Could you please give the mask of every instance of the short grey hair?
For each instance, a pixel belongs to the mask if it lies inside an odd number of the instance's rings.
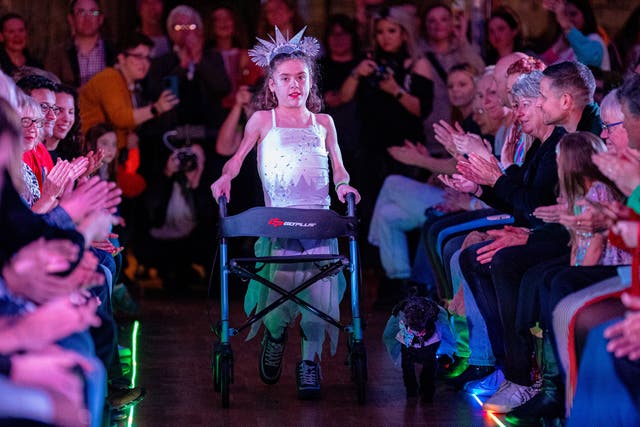
[[[521,75],[512,86],[511,93],[513,97],[517,99],[524,98],[538,98],[540,95],[540,82],[543,76],[542,72],[538,71],[534,71],[530,73]]]
[[[173,22],[177,15],[184,15],[192,18],[201,30],[203,29],[203,23],[201,15],[197,11],[191,7],[186,5],[178,5],[169,12],[166,23],[167,31],[171,32],[173,26]]]
[[[602,113],[606,112],[614,116],[624,117],[619,97],[618,96],[618,88],[611,91],[602,99],[600,107]]]

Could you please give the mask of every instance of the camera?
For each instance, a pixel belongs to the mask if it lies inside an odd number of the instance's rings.
[[[184,148],[177,149],[175,153],[178,160],[178,171],[185,173],[190,172],[196,169],[198,165],[198,158],[196,154],[192,151],[190,147],[184,147]]]

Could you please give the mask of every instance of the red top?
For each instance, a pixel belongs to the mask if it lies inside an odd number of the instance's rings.
[[[52,158],[45,146],[41,143],[37,143],[35,148],[24,153],[23,156],[23,161],[29,166],[36,176],[40,190],[42,191],[43,182],[49,172],[50,172],[54,165]]]

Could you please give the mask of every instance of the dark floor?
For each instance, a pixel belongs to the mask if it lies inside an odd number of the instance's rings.
[[[400,371],[393,368],[381,341],[381,334],[388,316],[386,311],[370,310],[373,291],[367,286],[365,277],[363,306],[367,323],[365,339],[368,355],[369,380],[366,406],[357,405],[355,388],[345,365],[346,351],[345,335],[341,335],[337,355],[330,356],[327,341],[322,361],[323,397],[320,401],[302,402],[296,399],[294,369],[300,353],[297,329],[290,330],[283,375],[279,383],[271,386],[263,384],[258,377],[257,366],[260,338],[245,343],[244,336],[233,337],[231,341],[235,359],[235,382],[231,387],[230,409],[222,409],[219,396],[213,389],[210,364],[215,336],[211,331],[208,309],[212,318],[217,319],[219,315],[219,302],[208,301],[203,289],[188,298],[170,298],[157,291],[147,290],[143,297],[138,342],[137,383],[146,388],[148,397],[135,409],[132,419],[119,425],[152,426],[375,426],[490,426],[497,425],[470,395],[456,392],[445,384],[438,385],[434,404],[426,404],[406,399]],[[244,319],[241,304],[243,291],[239,289],[231,294],[231,325],[237,325]],[[349,305],[343,303],[343,320],[350,319]]]

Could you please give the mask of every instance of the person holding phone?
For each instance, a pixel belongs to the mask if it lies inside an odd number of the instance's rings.
[[[82,129],[83,133],[98,123],[109,123],[115,127],[118,138],[118,150],[124,149],[128,144],[128,136],[139,125],[173,109],[179,101],[176,95],[170,90],[163,90],[155,102],[145,105],[140,99],[136,85],[141,80],[145,78],[150,66],[150,53],[153,43],[148,37],[140,33],[133,33],[119,43],[118,47],[117,64],[113,67],[107,68],[95,76],[79,90],[79,103],[81,114]]]

